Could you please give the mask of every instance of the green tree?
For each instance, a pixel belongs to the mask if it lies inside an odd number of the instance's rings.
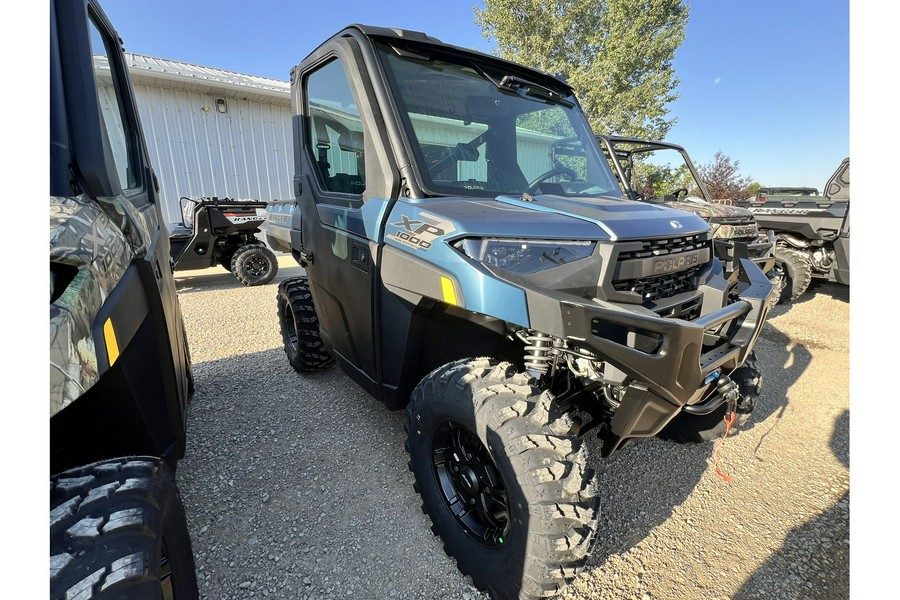
[[[643,160],[634,162],[633,184],[637,192],[643,195],[644,199],[662,199],[665,195],[672,194],[681,187],[687,190],[689,195],[699,195],[694,184],[694,180],[687,165],[674,166],[666,164],[662,165],[654,164]]]
[[[498,54],[505,58],[563,76],[574,89],[594,132],[663,139],[676,120],[668,117],[668,104],[678,97],[674,91],[678,84],[672,64],[675,51],[683,41],[690,6],[679,0],[485,0],[485,9],[475,9],[475,20],[485,37],[496,41]]]
[[[697,167],[698,172],[713,199],[744,199],[752,195],[750,191],[754,181],[752,177],[741,177],[739,173],[739,162],[718,151],[714,156],[714,160],[707,164],[703,164]]]

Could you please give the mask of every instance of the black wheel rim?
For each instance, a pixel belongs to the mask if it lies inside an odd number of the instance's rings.
[[[173,571],[167,547],[164,539],[162,543],[160,562],[160,580],[161,596],[163,600],[175,600],[173,580]]]
[[[255,277],[262,277],[267,274],[269,267],[269,261],[264,257],[256,255],[258,256],[252,256],[247,259],[245,263],[245,269],[248,274]]]
[[[454,422],[446,422],[437,429],[432,439],[432,455],[434,471],[445,505],[463,529],[482,544],[494,547],[504,544],[509,527],[509,508],[507,492],[498,470],[486,448],[474,433]]]

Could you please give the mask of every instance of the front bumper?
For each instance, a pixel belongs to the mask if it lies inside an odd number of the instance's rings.
[[[680,318],[666,318],[617,304],[601,304],[561,300],[563,338],[571,345],[589,352],[625,373],[631,382],[604,437],[609,437],[609,443],[604,443],[604,454],[611,453],[626,438],[654,436],[687,405],[690,412],[701,414],[712,411],[703,406],[722,401],[715,397],[717,381],[743,364],[752,350],[768,314],[773,286],[759,267],[749,258],[740,258],[737,263],[738,269],[731,277],[737,280],[738,300],[722,306],[727,295],[715,287],[703,285],[693,294],[703,302],[704,311],[691,321]],[[531,327],[543,331],[540,320],[534,319]],[[708,305],[718,299],[720,308],[714,309]]]

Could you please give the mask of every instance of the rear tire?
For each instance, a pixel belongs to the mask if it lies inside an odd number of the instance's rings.
[[[684,444],[693,443],[700,443],[716,439],[722,436],[726,430],[727,425],[724,419],[726,415],[727,405],[723,405],[708,415],[693,415],[683,412],[676,416],[657,436],[662,439]],[[757,364],[754,350],[744,364],[731,375],[731,379],[737,383],[741,398],[736,408],[735,420],[732,426],[732,433],[736,434],[749,419],[761,391],[762,377]]]
[[[455,559],[461,572],[472,577],[475,586],[497,599],[537,599],[557,593],[567,585],[585,563],[596,535],[599,506],[593,472],[585,466],[588,453],[580,440],[572,434],[573,422],[567,414],[556,414],[549,394],[530,384],[529,378],[508,364],[479,359],[454,362],[431,372],[415,389],[408,409],[406,428],[410,465],[423,501],[423,511],[431,518],[433,533],[442,539],[446,553]]]
[[[269,283],[276,276],[278,269],[277,260],[273,252],[263,245],[251,243],[238,248],[231,257],[231,271],[238,280],[245,285],[250,286],[263,285]]]
[[[291,366],[298,372],[310,372],[324,369],[333,364],[334,360],[328,352],[320,336],[319,323],[306,276],[283,280],[278,286],[277,299],[277,313],[285,351]]]
[[[159,458],[140,457],[109,460],[70,470],[51,478],[50,507],[50,600],[70,598],[108,600],[172,600],[191,600],[199,597],[193,555],[183,507],[172,472]]]
[[[773,304],[782,304],[795,300],[807,290],[812,278],[811,267],[805,254],[801,251],[786,247],[776,247],[773,253],[776,260],[775,265],[771,270],[772,274],[771,278],[775,287],[773,295]]]

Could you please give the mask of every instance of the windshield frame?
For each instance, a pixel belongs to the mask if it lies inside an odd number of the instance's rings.
[[[614,164],[617,178],[622,185],[626,196],[634,200],[662,202],[665,198],[644,198],[634,186],[633,175],[633,164],[636,157],[657,152],[674,152],[680,155],[682,163],[678,168],[685,167],[693,180],[695,186],[700,193],[700,199],[707,202],[711,202],[711,196],[706,186],[684,147],[673,143],[639,138],[598,134],[596,137],[607,160]],[[673,160],[669,165],[675,165]]]
[[[573,93],[567,85],[551,76],[502,60],[467,52],[458,48],[445,49],[435,45],[375,38],[373,45],[394,109],[401,138],[408,151],[417,185],[426,197],[487,197],[547,194],[581,198],[597,196],[623,198],[623,193]],[[465,126],[469,135],[454,147],[453,140],[436,143],[420,138],[423,120],[450,121],[448,117],[416,111],[415,102],[442,92],[435,88],[421,95],[403,76],[415,69],[415,63],[449,71],[451,76],[467,78],[473,90],[479,86],[479,96],[460,95],[452,99],[445,95],[447,111],[454,110],[454,134],[461,134]],[[584,152],[575,158],[583,162],[581,187],[563,180],[561,175],[531,189],[531,175],[522,168],[521,149],[523,130],[535,137],[544,136],[547,148],[566,138],[576,138]],[[516,118],[540,111],[557,112],[562,128],[569,127],[565,134],[552,134],[516,126]],[[463,162],[479,161],[482,172],[492,171],[481,180],[463,179]],[[489,100],[510,112],[501,115],[470,113],[470,99],[476,111]],[[456,175],[444,180],[438,178],[442,171],[439,167],[455,169]],[[484,136],[485,132],[492,141],[493,151]],[[540,170],[538,178],[548,171]],[[444,83],[440,75],[436,82]]]

